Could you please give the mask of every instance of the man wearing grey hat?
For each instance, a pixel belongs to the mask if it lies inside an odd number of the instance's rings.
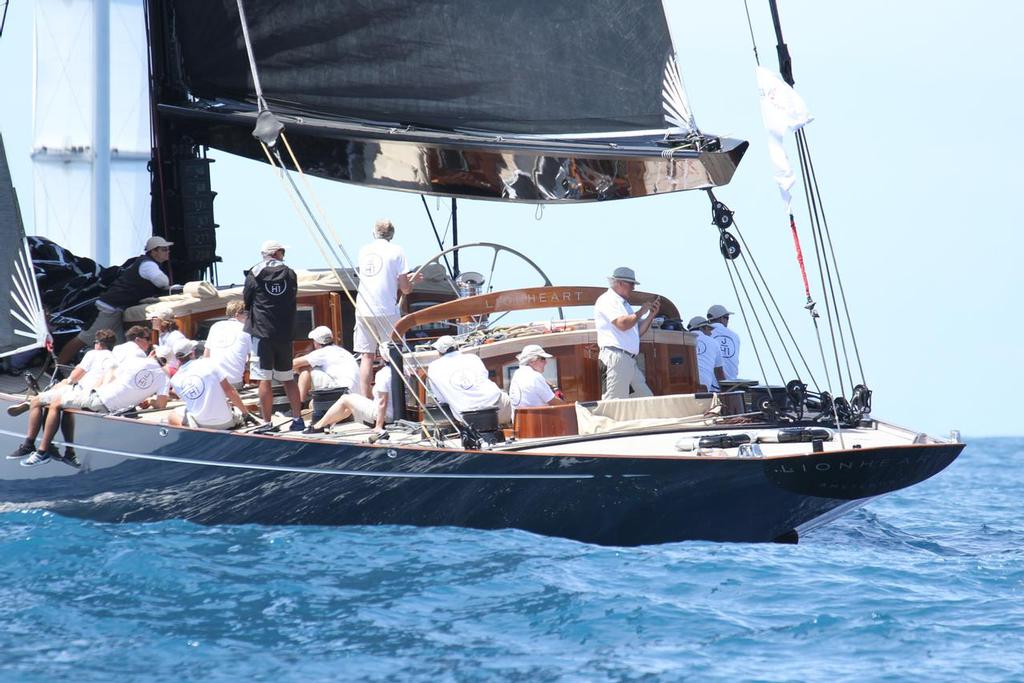
[[[640,348],[640,338],[649,328],[660,308],[660,297],[643,304],[636,312],[628,302],[628,298],[638,283],[633,270],[627,267],[618,267],[609,278],[609,289],[595,301],[595,327],[597,334],[597,342],[600,349],[599,358],[606,370],[606,380],[602,400],[629,397],[631,386],[634,397],[646,397],[653,395],[636,361]]]
[[[161,270],[161,265],[169,260],[172,243],[158,236],[152,236],[145,244],[143,254],[129,261],[117,277],[95,303],[99,313],[90,327],[65,344],[58,358],[58,364],[68,364],[84,346],[91,343],[100,329],[110,329],[114,331],[118,342],[124,341],[124,327],[123,316],[124,310],[147,298],[168,294],[169,277]]]
[[[721,305],[716,304],[709,308],[707,317],[712,329],[712,337],[720,344],[722,356],[725,379],[732,380],[738,378],[740,337],[728,327],[729,318],[733,313]]]
[[[721,349],[718,343],[711,336],[712,328],[710,322],[702,316],[695,316],[689,321],[687,329],[696,336],[696,357],[700,383],[704,385],[707,391],[714,392],[721,391],[718,382],[725,379]]]

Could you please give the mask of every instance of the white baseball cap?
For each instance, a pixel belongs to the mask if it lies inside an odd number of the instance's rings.
[[[186,339],[181,339],[175,342],[173,346],[173,352],[176,357],[184,357],[190,354],[198,347],[199,343],[193,340],[185,338]]]
[[[308,335],[308,338],[313,341],[322,345],[327,345],[333,343],[334,339],[334,333],[328,326],[318,326],[311,331]]]
[[[711,306],[708,311],[707,319],[712,320],[721,317],[733,315],[733,312],[727,310],[724,306],[716,304]]]
[[[154,249],[164,247],[170,247],[175,243],[170,242],[159,236],[152,236],[146,242],[144,248],[144,252],[148,252]]]
[[[261,244],[260,250],[261,254],[271,254],[279,250],[288,250],[287,246],[276,240],[268,240]]]
[[[517,356],[517,360],[521,363],[525,363],[531,360],[542,358],[552,358],[553,356],[549,354],[538,344],[530,344],[525,346]]]
[[[710,325],[708,319],[702,316],[695,316],[688,321],[687,329],[692,331],[698,328]]]
[[[434,342],[432,346],[440,353],[443,354],[452,349],[455,345],[455,339],[450,335],[443,335]]]

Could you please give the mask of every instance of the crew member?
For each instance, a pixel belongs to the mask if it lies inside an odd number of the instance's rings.
[[[167,359],[166,367],[169,375],[173,376],[180,364],[173,353],[174,346],[181,340],[186,339],[185,335],[179,331],[174,313],[171,309],[163,307],[154,310],[150,317],[151,328],[158,333],[157,347],[163,349],[163,353],[157,354]]]
[[[126,341],[113,347],[112,354],[115,366],[131,358],[145,358],[151,349],[151,330],[145,326],[139,325],[134,325],[125,332],[125,337]]]
[[[645,303],[635,312],[627,300],[637,284],[634,271],[627,267],[618,267],[609,279],[609,289],[595,301],[595,326],[600,359],[606,370],[606,382],[602,400],[629,397],[631,386],[634,397],[644,397],[653,395],[636,361],[640,348],[640,338],[649,328],[660,308],[660,297]]]
[[[262,260],[247,273],[243,293],[247,319],[243,330],[252,336],[257,358],[251,370],[251,377],[259,382],[259,398],[262,415],[269,425],[272,416],[273,400],[272,382],[276,380],[282,383],[290,404],[292,420],[289,430],[296,431],[304,429],[298,387],[293,374],[292,339],[296,313],[297,279],[295,272],[284,263],[286,247],[279,242],[271,240],[263,243],[261,247]]]
[[[353,348],[354,352],[361,354],[360,369],[360,385],[364,396],[371,398],[371,379],[374,355],[379,345],[391,340],[394,326],[399,319],[398,292],[411,293],[414,284],[422,279],[422,273],[413,280],[407,272],[407,263],[404,251],[399,245],[391,243],[396,229],[390,220],[383,219],[377,221],[373,229],[374,241],[361,247],[358,258],[359,275]]]
[[[204,357],[212,359],[222,370],[234,388],[241,388],[247,361],[252,349],[252,338],[244,329],[246,315],[244,301],[234,300],[228,303],[225,310],[227,319],[214,323],[209,330],[205,344]]]
[[[725,379],[721,349],[719,343],[711,337],[712,328],[710,323],[705,317],[695,316],[689,322],[687,327],[689,331],[695,334],[696,342],[696,356],[700,383],[704,385],[707,391],[716,392],[720,391],[719,380]]]
[[[235,426],[236,419],[230,407],[236,407],[239,419],[246,414],[246,409],[237,391],[231,384],[226,374],[216,362],[207,358],[196,359],[194,355],[197,342],[185,338],[175,343],[174,354],[181,365],[171,380],[172,387],[185,404],[184,408],[177,408],[168,416],[168,423],[175,426],[195,426],[210,429],[229,429]]]
[[[519,368],[513,373],[509,387],[509,397],[514,410],[524,407],[530,407],[559,404],[564,402],[554,391],[543,375],[548,359],[553,358],[538,344],[529,344],[524,347],[517,357]]]
[[[360,379],[360,367],[348,351],[336,345],[334,335],[331,329],[325,326],[318,326],[309,333],[308,338],[314,342],[314,350],[304,355],[294,358],[293,369],[298,375],[298,383],[301,401],[306,401],[311,390],[317,391],[344,388],[353,393],[359,393]]]
[[[63,346],[58,360],[59,364],[68,364],[82,348],[94,340],[96,332],[103,328],[113,330],[119,343],[124,337],[123,311],[146,298],[167,294],[170,279],[159,267],[169,259],[172,243],[154,235],[146,241],[142,255],[131,260],[96,302],[98,314],[93,324]]]
[[[729,317],[734,313],[727,310],[723,305],[711,305],[708,311],[707,317],[712,327],[712,336],[720,344],[725,375],[725,379],[732,380],[738,378],[740,338],[735,332],[728,328]]]
[[[427,369],[428,385],[437,398],[439,403],[446,403],[455,417],[461,420],[463,412],[498,408],[498,424],[510,424],[512,415],[512,407],[509,397],[489,378],[487,370],[481,359],[477,355],[469,353],[457,353],[453,336],[445,335],[434,342],[433,346],[440,354],[440,358],[431,362]]]
[[[358,393],[351,393],[341,396],[314,425],[306,429],[306,433],[321,433],[328,427],[347,418],[351,415],[358,421],[368,425],[372,425],[376,433],[383,431],[385,424],[393,421],[393,408],[389,399],[392,374],[391,366],[386,363],[375,374],[372,390],[372,400]],[[382,357],[376,353],[374,360],[376,362]]]

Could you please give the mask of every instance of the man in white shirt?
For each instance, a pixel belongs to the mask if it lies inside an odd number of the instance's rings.
[[[362,355],[360,363],[360,384],[363,396],[371,397],[371,379],[374,355],[381,344],[391,340],[394,326],[401,315],[397,301],[399,291],[405,294],[412,292],[415,283],[422,279],[421,273],[414,282],[407,272],[407,263],[403,248],[391,242],[394,236],[395,228],[389,219],[377,220],[373,230],[374,241],[362,247],[358,257],[359,279],[353,347],[354,352]]]
[[[732,380],[738,378],[740,338],[736,333],[728,328],[729,317],[733,314],[723,306],[715,304],[709,308],[707,317],[712,327],[712,336],[720,344],[722,355],[725,379]]]
[[[721,391],[718,382],[725,379],[720,345],[711,336],[712,326],[704,317],[696,316],[689,321],[688,330],[695,334],[696,348],[696,357],[698,366],[699,380],[705,387],[707,391],[714,392]]]
[[[433,346],[441,354],[439,358],[430,363],[427,369],[428,386],[439,403],[447,403],[454,416],[461,421],[463,412],[498,408],[498,424],[510,424],[512,415],[512,407],[509,397],[489,378],[487,369],[480,358],[472,353],[457,353],[454,338],[446,334],[434,342]]]
[[[331,329],[325,326],[318,326],[309,333],[308,338],[314,342],[314,350],[293,360],[293,371],[298,374],[298,383],[301,400],[305,402],[311,391],[346,388],[352,393],[359,393],[360,385],[360,367],[348,351],[334,344],[334,335]]]
[[[139,325],[134,325],[125,332],[126,341],[113,347],[112,354],[115,365],[118,365],[131,358],[145,358],[149,352],[151,347],[151,330],[147,327]]]
[[[209,330],[205,344],[204,357],[210,359],[219,366],[229,381],[236,389],[242,386],[245,369],[252,349],[252,338],[244,329],[246,314],[243,300],[235,300],[228,303],[225,311],[227,319],[214,323]]]
[[[532,344],[525,346],[517,357],[520,366],[513,374],[510,382],[508,394],[514,411],[522,407],[530,407],[559,404],[564,402],[555,392],[548,383],[543,374],[547,364],[548,359],[553,358],[540,345]]]
[[[322,433],[328,427],[352,415],[355,420],[368,425],[372,424],[375,432],[382,432],[386,423],[394,421],[393,408],[389,399],[391,390],[392,370],[390,364],[385,364],[376,372],[372,389],[372,400],[356,392],[343,395],[329,408],[321,419],[305,430],[305,433]],[[379,353],[374,360],[380,358]]]
[[[239,417],[246,415],[246,409],[238,394],[219,365],[209,358],[195,358],[194,351],[198,344],[194,341],[185,339],[177,342],[173,352],[181,364],[170,383],[186,406],[176,409],[168,416],[168,423],[174,426],[193,426],[210,429],[230,429],[236,424],[232,406],[239,410]]]
[[[177,342],[186,338],[184,334],[179,331],[174,311],[165,307],[157,307],[150,315],[150,321],[152,329],[157,332],[158,338],[157,345],[158,349],[163,349],[163,353],[157,353],[161,357],[167,359],[167,368],[170,375],[174,373],[180,365],[173,353],[173,349]]]
[[[595,301],[595,326],[600,359],[606,370],[606,381],[602,399],[629,398],[631,386],[635,397],[644,397],[653,395],[636,361],[640,348],[640,339],[647,331],[660,309],[660,298],[645,303],[635,312],[627,300],[637,284],[634,271],[627,267],[618,267],[609,279],[610,288]]]

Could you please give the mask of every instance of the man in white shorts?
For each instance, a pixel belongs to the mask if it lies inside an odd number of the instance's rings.
[[[340,397],[315,424],[306,429],[304,433],[321,433],[328,427],[352,415],[356,421],[372,426],[377,433],[383,431],[385,424],[393,421],[393,410],[389,397],[391,389],[392,370],[390,364],[385,364],[376,372],[372,389],[372,400],[358,393],[349,393]]]
[[[712,329],[711,324],[707,319],[700,316],[696,316],[690,320],[687,327],[696,337],[696,357],[698,368],[699,380],[709,392],[716,392],[721,391],[718,382],[725,379],[721,347],[711,335]]]
[[[447,403],[454,416],[461,421],[463,412],[497,408],[499,425],[511,424],[512,408],[509,397],[489,378],[487,369],[479,357],[471,353],[460,353],[456,351],[454,338],[448,335],[439,338],[432,346],[441,354],[439,358],[430,363],[427,369],[428,386],[435,395],[439,403]]]
[[[8,414],[14,416],[29,410],[28,428],[25,440],[14,452],[8,455],[8,459],[16,459],[31,455],[35,452],[35,441],[43,425],[44,410],[52,404],[55,410],[59,410],[62,396],[75,392],[91,392],[104,378],[108,370],[115,365],[111,351],[116,341],[115,333],[108,329],[99,329],[95,335],[94,348],[85,354],[82,360],[72,371],[67,379],[31,398],[31,400],[10,406],[7,410]],[[73,448],[66,447],[64,456],[72,465],[76,464]],[[65,440],[71,440],[71,435],[65,433]],[[56,448],[48,455],[56,455]]]
[[[204,357],[210,359],[220,367],[229,381],[236,389],[242,386],[246,365],[252,349],[252,337],[243,330],[246,317],[244,302],[239,299],[228,303],[225,311],[227,318],[212,325],[207,336],[204,353]]]
[[[422,279],[422,273],[414,280],[408,275],[406,258],[403,249],[398,245],[391,242],[396,231],[390,220],[377,220],[373,230],[374,241],[362,247],[358,257],[359,276],[353,349],[355,353],[362,354],[360,365],[360,385],[364,396],[371,398],[371,380],[374,355],[381,344],[391,340],[394,326],[401,315],[397,300],[399,291],[405,294],[412,292],[415,283]]]
[[[156,408],[162,408],[167,404],[169,389],[168,376],[154,357],[130,358],[117,365],[111,378],[87,393],[78,391],[61,396],[59,407],[56,401],[52,401],[45,423],[39,450],[21,462],[21,466],[35,466],[46,462],[57,453],[51,442],[59,426],[61,409],[77,409],[100,413],[114,413],[137,406],[153,396],[158,396],[154,402]]]
[[[513,374],[510,382],[508,394],[512,405],[513,411],[522,407],[531,407],[560,404],[564,402],[555,392],[548,383],[543,374],[549,358],[553,358],[540,345],[532,344],[525,346],[517,357],[520,366]]]
[[[295,358],[293,362],[293,371],[298,374],[298,382],[301,400],[305,402],[312,390],[316,391],[345,388],[351,393],[359,393],[360,385],[360,367],[349,352],[334,343],[335,339],[332,330],[325,326],[318,326],[309,333],[308,338],[314,342],[314,350],[304,355]]]
[[[195,358],[194,351],[198,345],[195,341],[184,339],[175,343],[174,354],[181,364],[171,381],[172,388],[186,405],[173,411],[168,418],[168,423],[175,426],[192,426],[210,429],[230,429],[236,425],[236,419],[231,409],[232,405],[239,411],[238,418],[244,416],[247,411],[238,394],[219,365],[209,358]]]

